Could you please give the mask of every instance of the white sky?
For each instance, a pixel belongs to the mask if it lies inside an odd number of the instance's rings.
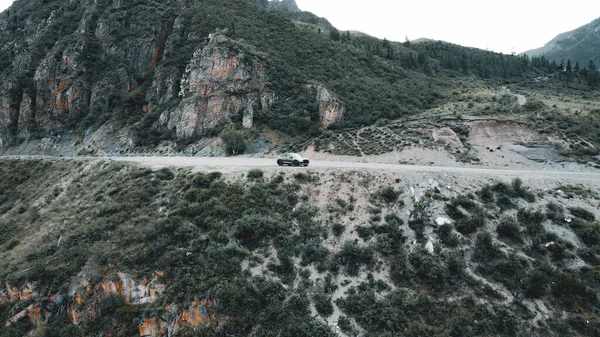
[[[300,8],[326,18],[340,30],[358,30],[377,37],[396,41],[413,40],[423,37],[484,49],[507,53],[514,51],[518,53],[542,46],[558,34],[575,29],[592,21],[600,16],[600,0],[570,0],[565,2],[537,0],[348,0],[296,0]],[[0,0],[0,11],[11,5],[13,0]]]
[[[589,23],[600,16],[600,1],[594,0],[545,1],[539,0],[349,0],[295,0],[300,8],[326,18],[340,30],[358,30],[377,37],[395,41],[414,40],[424,37],[503,53],[520,52],[543,46],[558,34],[569,31]]]
[[[7,8],[12,4],[13,0],[0,0],[0,11],[2,11]]]

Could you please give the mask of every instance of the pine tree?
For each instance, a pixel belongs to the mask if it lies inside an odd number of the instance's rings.
[[[600,73],[597,68],[593,61],[590,61],[586,70],[585,75],[587,82],[592,88],[596,88],[600,83]]]
[[[337,29],[333,28],[330,32],[330,36],[333,41],[339,41],[341,40],[341,36],[339,31]]]

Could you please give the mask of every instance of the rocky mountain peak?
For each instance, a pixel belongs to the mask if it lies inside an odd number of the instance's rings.
[[[274,1],[269,1],[268,5],[268,9],[275,11],[291,13],[301,12],[300,8],[298,6],[295,1],[296,0],[272,0]]]

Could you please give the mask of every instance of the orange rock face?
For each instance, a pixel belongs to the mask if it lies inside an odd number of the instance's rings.
[[[179,95],[183,100],[175,111],[165,112],[161,117],[161,123],[176,129],[178,137],[186,137],[215,126],[219,123],[228,120],[230,115],[243,114],[245,127],[252,127],[254,111],[265,109],[272,103],[274,96],[266,88],[266,76],[263,62],[260,57],[244,50],[251,47],[242,45],[219,34],[214,34],[206,47],[195,52],[193,58],[187,67],[181,82],[181,89]]]
[[[334,97],[325,87],[319,86],[317,89],[317,99],[319,106],[320,117],[320,121],[321,126],[326,127],[342,119],[344,115],[346,110],[345,106]]]
[[[107,280],[94,285],[84,280],[80,282],[69,301],[63,302],[64,295],[50,296],[44,301],[45,305],[32,304],[9,319],[4,326],[8,326],[22,319],[27,318],[36,326],[51,319],[52,315],[66,306],[66,315],[71,323],[77,325],[94,319],[100,315],[97,303],[102,296],[113,294],[122,295],[127,303],[135,305],[153,302],[164,290],[165,286],[160,279],[165,275],[164,271],[156,271],[151,279],[137,279],[126,274],[117,272],[118,280]],[[173,304],[167,305],[161,315],[144,319],[139,326],[139,334],[143,337],[159,337],[175,334],[180,327],[189,326],[195,327],[217,323],[217,319],[213,310],[214,300],[205,298],[195,298],[187,305]],[[21,289],[5,284],[5,290],[0,290],[0,302],[13,302],[30,300],[38,297],[32,284],[28,284]]]
[[[146,319],[140,324],[139,329],[140,337],[160,337],[168,335],[171,336],[177,333],[179,328],[187,326],[198,327],[217,323],[217,319],[212,309],[213,303],[213,299],[202,299],[194,298],[188,306],[180,309],[178,304],[172,304],[165,307],[163,312],[162,319],[157,317],[150,317]]]
[[[153,337],[164,336],[167,332],[162,326],[162,321],[155,317],[151,317],[143,320],[139,327],[139,333],[141,337]]]
[[[38,295],[34,291],[32,284],[28,284],[24,286],[21,291],[18,287],[13,287],[8,284],[5,284],[5,290],[0,290],[0,303],[7,302],[12,302],[28,300]]]

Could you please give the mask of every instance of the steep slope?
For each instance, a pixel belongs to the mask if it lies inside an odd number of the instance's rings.
[[[532,56],[543,56],[558,63],[562,61],[565,63],[570,59],[573,67],[577,61],[581,67],[588,67],[590,60],[594,63],[596,67],[600,67],[600,17],[590,23],[569,32],[562,33],[540,48],[527,51],[523,53]]]
[[[0,93],[0,126],[5,144],[12,137],[44,137],[73,133],[82,135],[108,123],[117,129],[140,122],[140,129],[161,128],[158,117],[173,113],[174,107],[191,98],[192,93],[184,87],[189,75],[208,76],[218,71],[218,77],[197,79],[212,87],[203,93],[194,93],[197,103],[211,105],[212,92],[220,92],[221,106],[228,106],[219,118],[208,112],[210,126],[248,114],[251,107],[257,121],[292,134],[306,133],[319,127],[321,121],[317,93],[313,85],[324,85],[334,97],[339,95],[348,106],[346,119],[353,123],[362,119],[375,120],[385,111],[405,101],[408,107],[392,113],[397,116],[428,102],[428,92],[410,97],[406,93],[409,84],[404,70],[393,67],[378,59],[368,60],[363,51],[332,41],[327,34],[296,26],[292,22],[276,12],[268,12],[245,0],[207,1],[134,1],[130,2],[94,1],[18,1],[4,13],[0,22],[2,29],[0,34],[3,83]],[[270,102],[260,103],[254,99],[237,101],[238,95],[246,86],[242,81],[251,81],[255,92],[269,92]],[[220,53],[226,57],[209,72],[203,67],[213,56],[210,34],[219,35]],[[177,125],[168,118],[167,127],[154,133],[165,135],[166,129],[175,130],[178,136],[189,135],[179,129],[188,129],[200,132],[202,128],[187,124]],[[206,109],[200,108],[190,118],[179,119],[193,124],[206,115]],[[242,79],[236,78],[250,63],[264,70],[248,72]],[[262,55],[260,59],[244,60],[244,55]],[[287,12],[292,2],[281,2]],[[233,92],[222,91],[231,82]],[[142,143],[147,139],[133,139]]]
[[[536,177],[527,182],[469,174],[315,169],[298,171],[269,168],[218,173],[195,172],[179,168],[152,169],[112,160],[0,160],[0,241],[0,336],[153,336],[428,336],[595,336],[600,329],[599,301],[600,181],[588,181],[582,187],[576,178],[553,180]]]

